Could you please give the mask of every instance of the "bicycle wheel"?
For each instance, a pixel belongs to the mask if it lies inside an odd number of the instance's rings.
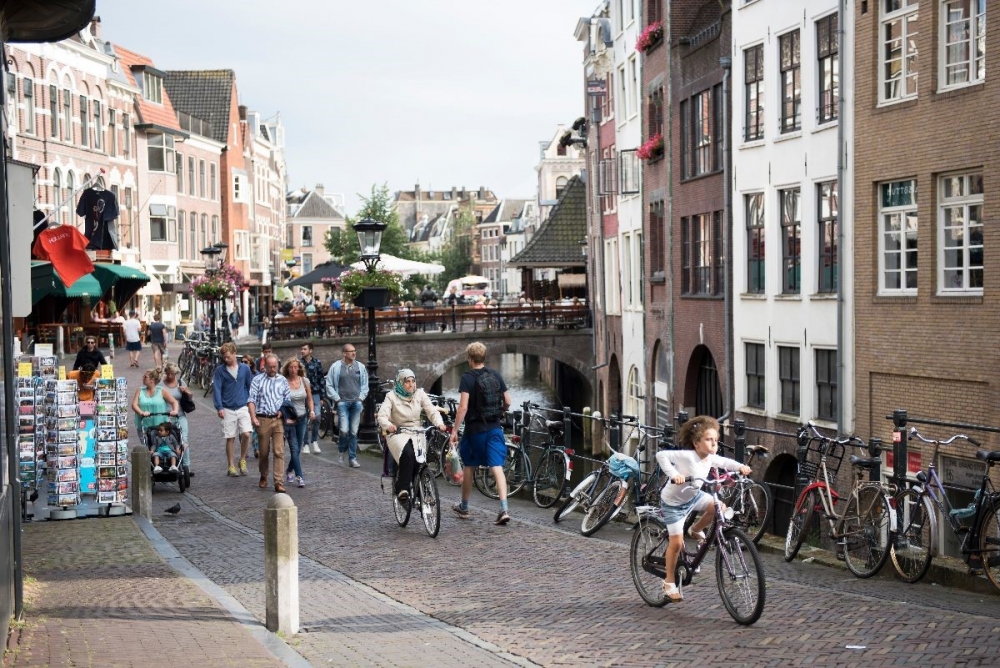
[[[549,449],[544,453],[535,476],[533,488],[533,497],[536,504],[542,508],[548,508],[554,505],[560,498],[565,482],[565,462],[562,452],[556,449]]]
[[[979,530],[982,565],[984,573],[995,588],[1000,589],[1000,515],[998,515],[998,507],[995,505],[986,509]]]
[[[749,537],[737,527],[730,527],[724,530],[723,539],[718,547],[716,559],[716,573],[718,589],[724,606],[736,622],[742,625],[750,625],[758,620],[764,608],[766,596],[766,585],[764,573],[758,552]]]
[[[418,479],[421,519],[429,536],[433,538],[437,536],[440,528],[440,504],[436,482],[430,470],[425,467],[419,474]]]
[[[789,563],[794,559],[798,552],[812,523],[813,510],[815,505],[818,501],[816,491],[814,490],[801,497],[790,519],[786,535],[784,550],[784,560]]]
[[[852,494],[842,521],[845,561],[848,568],[858,578],[868,578],[877,573],[885,564],[889,556],[893,529],[890,525],[890,510],[888,497],[880,487],[863,487]]]
[[[913,489],[906,489],[896,496],[896,512],[902,514],[902,532],[894,539],[890,552],[892,562],[900,578],[909,583],[916,583],[926,574],[932,559],[932,549],[936,525],[933,507],[928,499]]]
[[[432,431],[427,439],[427,450],[426,459],[427,467],[433,477],[440,477],[443,473],[443,467],[442,450],[446,450],[448,435],[439,431]]]
[[[594,471],[585,478],[581,483],[577,485],[569,495],[565,502],[555,511],[553,519],[557,523],[569,515],[577,507],[586,500],[586,494],[600,473],[600,471]]]
[[[619,503],[623,502],[626,495],[628,483],[620,478],[614,478],[594,500],[585,513],[581,525],[581,533],[585,536],[591,536],[599,530],[606,524],[617,509]]]
[[[509,444],[504,470],[506,478],[508,491],[508,498],[518,494],[525,486],[530,478],[530,465],[526,454],[517,446]]]
[[[498,499],[499,495],[491,468],[483,466],[480,466],[475,468],[474,479],[475,487],[485,496],[492,499]]]
[[[630,568],[634,584],[641,598],[649,605],[655,607],[663,607],[668,601],[663,592],[664,578],[655,572],[651,560],[660,562],[659,569],[662,573],[667,534],[664,524],[655,519],[641,519],[631,541],[630,554]]]
[[[769,487],[756,482],[752,482],[744,486],[734,500],[733,509],[735,514],[732,523],[739,528],[756,544],[764,533],[771,516],[772,499]]]
[[[406,502],[400,502],[395,492],[395,484],[393,484],[392,491],[392,501],[395,517],[400,527],[405,527],[408,523],[412,508],[412,494]]]
[[[332,437],[334,430],[334,412],[332,407],[328,401],[323,400],[321,405],[320,426],[320,437],[323,438]]]

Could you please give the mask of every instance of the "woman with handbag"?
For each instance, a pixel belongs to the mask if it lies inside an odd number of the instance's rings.
[[[300,455],[310,421],[316,419],[310,384],[306,378],[304,370],[298,358],[292,356],[283,364],[282,373],[288,381],[290,393],[289,400],[281,408],[285,426],[285,440],[289,445],[290,455],[286,471],[286,483],[296,482],[298,487],[302,489],[306,485],[301,466]]]
[[[194,411],[196,407],[191,390],[180,377],[179,367],[173,363],[167,363],[163,369],[163,377],[158,385],[177,401],[180,409],[178,413],[177,423],[180,430],[183,449],[183,456],[181,465],[190,469],[190,451],[188,433],[188,420],[186,415]]]

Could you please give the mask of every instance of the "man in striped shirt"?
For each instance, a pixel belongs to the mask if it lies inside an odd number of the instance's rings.
[[[248,407],[253,425],[257,432],[259,440],[259,468],[260,476],[259,487],[264,490],[267,486],[270,452],[274,452],[274,488],[276,493],[284,493],[283,477],[285,469],[284,454],[284,422],[282,416],[282,406],[290,397],[290,389],[286,378],[278,373],[279,361],[276,355],[270,354],[264,357],[264,373],[255,375],[250,386]]]

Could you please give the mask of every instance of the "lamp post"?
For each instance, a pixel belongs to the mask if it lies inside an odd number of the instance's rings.
[[[205,257],[205,272],[208,277],[214,277],[219,267],[218,261],[218,257],[222,250],[214,245],[203,249],[199,252]],[[209,301],[210,329],[210,342],[212,346],[218,345],[216,326],[215,299],[214,298]]]
[[[499,287],[500,297],[499,302],[502,303],[507,291],[507,285],[504,264],[504,255],[506,251],[507,243],[506,236],[501,228],[501,235],[499,241],[499,253],[500,275]]]
[[[379,389],[380,380],[377,375],[378,367],[376,351],[376,293],[380,293],[379,289],[364,288],[357,304],[368,308],[368,356],[367,369],[369,377],[369,386],[358,434],[359,439],[368,442],[377,440],[377,425],[375,417],[376,395]],[[374,272],[380,257],[380,247],[382,235],[387,226],[385,223],[366,218],[353,225],[359,239],[361,259],[369,273]]]
[[[224,243],[218,242],[212,245],[219,250],[216,270],[221,269],[225,264],[227,256],[228,245]],[[226,312],[226,301],[224,297],[221,302],[223,326],[226,332],[230,331]],[[226,339],[231,341],[231,336]]]

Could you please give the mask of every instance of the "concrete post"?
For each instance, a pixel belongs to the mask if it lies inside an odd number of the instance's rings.
[[[150,454],[147,448],[141,445],[136,447],[131,451],[132,479],[131,497],[133,513],[152,521],[152,483],[150,463]]]
[[[287,635],[298,633],[299,628],[298,547],[297,524],[297,510],[290,496],[282,492],[272,496],[264,511],[266,612],[266,628],[273,632],[281,632]]]
[[[582,410],[582,414],[585,416],[582,422],[583,430],[583,435],[584,451],[593,453],[593,435],[592,422],[590,418],[592,412],[590,406],[585,406]]]

